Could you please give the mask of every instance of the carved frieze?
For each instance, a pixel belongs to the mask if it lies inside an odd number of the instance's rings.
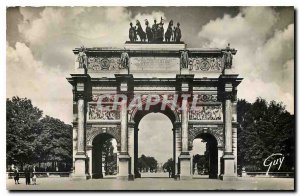
[[[106,126],[100,127],[92,127],[88,129],[87,128],[86,137],[86,144],[88,145],[92,145],[93,140],[97,135],[102,134],[104,133],[109,134],[115,138],[118,144],[120,144],[121,140],[121,135],[120,131],[121,131],[120,125],[116,125],[118,126],[108,127],[104,127]]]
[[[194,94],[195,99],[197,96],[197,103],[210,102],[216,102],[219,100],[217,99],[218,95],[216,94]]]
[[[101,111],[97,105],[95,105],[89,104],[88,117],[89,120],[119,120],[120,118],[120,111],[102,110]]]
[[[126,68],[127,67],[124,67],[120,58],[112,58],[94,57],[88,57],[88,68],[89,70],[98,71],[104,70],[105,71],[114,70],[118,70]]]
[[[220,72],[224,69],[223,68],[222,58],[212,57],[196,57],[194,58],[189,58],[189,70],[194,71],[215,72]]]
[[[207,105],[203,106],[198,106],[194,109],[190,111],[189,112],[189,120],[222,120],[222,115],[223,117],[222,110],[222,106],[220,105]]]
[[[97,101],[101,101],[101,103],[112,102],[114,102],[114,95],[110,94],[93,94],[92,97],[92,101],[97,102]],[[101,100],[98,99],[100,98]]]
[[[192,146],[193,140],[196,138],[201,134],[206,134],[204,133],[210,134],[215,137],[215,138],[217,142],[218,146],[222,146],[224,145],[223,132],[223,127],[197,127],[189,126],[189,135],[188,133],[189,146],[193,147]]]

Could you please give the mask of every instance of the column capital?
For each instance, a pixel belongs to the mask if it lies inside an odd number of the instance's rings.
[[[191,94],[193,90],[192,81],[193,83],[194,78],[194,74],[188,74],[180,75],[182,74],[177,74],[176,77],[176,91],[180,94]]]
[[[117,87],[117,91],[120,93],[127,94],[133,93],[134,88],[133,85],[133,75],[131,74],[115,74],[116,82],[118,83]]]
[[[71,78],[67,78],[68,82],[73,85],[73,100],[76,101],[79,99],[85,99],[91,97],[91,86],[90,84],[91,78],[89,74],[71,74]]]

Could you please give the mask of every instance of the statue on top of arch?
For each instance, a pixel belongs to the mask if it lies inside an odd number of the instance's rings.
[[[139,20],[136,20],[136,26],[133,26],[132,21],[130,24],[129,32],[129,36],[130,42],[138,42],[136,41],[153,43],[170,42],[175,42],[179,43],[181,38],[181,34],[180,23],[178,22],[176,27],[173,28],[173,20],[170,20],[168,27],[166,32],[164,32],[164,20],[161,16],[160,22],[158,24],[155,18],[154,23],[151,27],[149,23],[149,22],[146,18],[145,23],[146,27],[145,32],[143,29]]]

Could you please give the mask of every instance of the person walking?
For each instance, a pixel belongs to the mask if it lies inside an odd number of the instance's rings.
[[[32,180],[33,185],[36,185],[36,181],[37,177],[34,171],[33,175]]]
[[[20,184],[19,181],[19,172],[17,167],[14,172],[14,178],[15,184]]]
[[[25,175],[26,185],[30,185],[30,173],[29,168],[26,168],[25,171]]]

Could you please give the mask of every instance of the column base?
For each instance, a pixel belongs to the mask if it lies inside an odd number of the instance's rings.
[[[223,168],[224,166],[223,172],[224,170],[223,174],[221,174],[220,178],[221,180],[232,181],[237,180],[237,176],[234,172],[234,162],[235,156],[233,154],[227,153],[225,151],[225,153],[222,158],[223,160]]]
[[[90,178],[90,177],[86,172],[86,154],[83,152],[77,152],[75,156],[75,168],[74,172],[71,176],[71,179],[74,180],[86,180]]]
[[[190,159],[191,161],[191,157],[189,153],[190,152],[181,152],[180,157],[179,155],[180,167],[180,179],[183,180],[192,179],[191,170],[191,164]]]
[[[121,180],[125,180],[132,181],[134,180],[134,175],[130,173],[130,159],[131,159],[129,155],[127,154],[129,153],[120,153],[119,158],[119,176],[118,174],[117,179]]]

